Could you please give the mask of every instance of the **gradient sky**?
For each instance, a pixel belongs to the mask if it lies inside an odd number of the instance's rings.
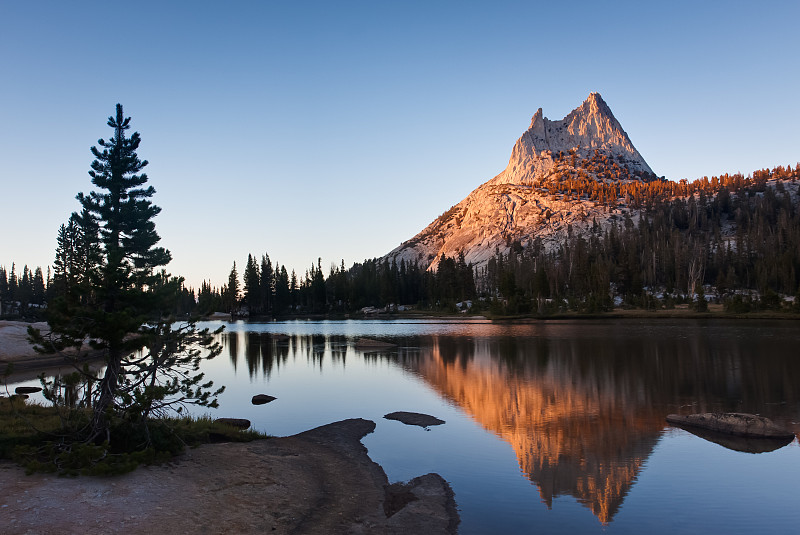
[[[156,218],[157,229],[174,258],[168,269],[196,287],[204,278],[221,285],[235,260],[241,272],[248,254],[265,254],[301,275],[320,256],[325,270],[344,259],[346,265],[387,253],[505,167],[513,145],[540,106],[548,119],[561,119],[594,91],[599,91],[655,173],[674,180],[798,163],[800,159],[800,46],[797,41],[798,2],[515,2],[373,1],[365,2],[1,2],[0,7],[0,214],[0,265],[48,266],[53,260],[57,229],[79,205],[73,196],[90,190],[90,147],[112,133],[105,123],[119,101],[142,136],[139,157],[150,161],[147,171],[163,213]]]

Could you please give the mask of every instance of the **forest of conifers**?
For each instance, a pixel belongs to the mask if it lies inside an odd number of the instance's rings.
[[[603,205],[627,208],[610,226],[595,225],[588,235],[571,234],[556,250],[547,251],[538,240],[526,248],[511,242],[508,254],[497,253],[485,266],[475,269],[461,257],[442,257],[435,272],[413,263],[373,259],[347,267],[332,265],[326,276],[319,261],[300,276],[271,261],[266,253],[260,258],[249,255],[240,275],[235,262],[228,281],[218,288],[204,282],[199,290],[184,288],[178,313],[222,311],[254,316],[274,316],[357,312],[365,307],[383,308],[389,305],[410,305],[421,309],[456,310],[456,303],[471,302],[474,310],[487,310],[495,314],[526,314],[543,315],[573,311],[591,313],[607,311],[616,306],[656,309],[687,302],[702,312],[710,299],[723,303],[726,311],[800,310],[800,216],[798,190],[800,165],[753,172],[752,176],[726,175],[689,182],[611,180],[605,183],[568,176],[556,178],[549,192],[601,201]],[[13,263],[10,271],[0,267],[0,293],[4,315],[35,315],[58,288],[58,271],[45,277],[40,267],[32,271],[24,267],[21,276]]]

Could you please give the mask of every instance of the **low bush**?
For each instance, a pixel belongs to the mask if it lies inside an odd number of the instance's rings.
[[[27,472],[52,472],[62,475],[108,475],[129,472],[139,465],[165,462],[179,454],[186,448],[213,442],[241,442],[267,437],[261,433],[249,430],[243,431],[222,423],[213,421],[210,417],[149,419],[143,421],[113,420],[111,427],[110,440],[102,443],[89,443],[81,438],[91,419],[91,413],[83,408],[65,411],[28,402],[19,395],[0,399],[0,458],[11,459],[25,467]]]

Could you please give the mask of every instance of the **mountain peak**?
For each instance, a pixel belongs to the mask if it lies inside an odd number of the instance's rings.
[[[596,103],[601,103],[605,106],[605,102],[599,92],[591,92],[585,102],[593,103],[598,104]]]
[[[636,149],[599,93],[591,93],[583,103],[560,120],[552,121],[545,117],[540,107],[532,117],[530,126],[517,141],[505,170],[477,188],[462,201],[445,212],[415,236],[387,254],[385,258],[400,262],[417,263],[426,269],[435,269],[442,254],[452,257],[463,253],[466,260],[474,265],[485,265],[499,251],[506,253],[516,246],[527,247],[537,242],[549,251],[559,247],[570,233],[587,233],[597,225],[609,225],[621,212],[611,208],[579,188],[593,189],[592,181],[605,184],[619,184],[652,178],[652,171]]]
[[[561,153],[566,154],[574,152],[578,158],[585,159],[590,157],[597,151],[614,158],[636,175],[653,174],[651,169],[632,144],[627,134],[614,116],[611,110],[598,92],[592,92],[584,102],[560,121],[552,121],[545,117],[540,107],[533,116],[530,127],[515,144],[507,168],[491,181],[495,183],[504,183],[533,185],[543,183],[556,167],[554,157]]]
[[[613,118],[613,114],[608,106],[600,94],[596,92],[592,92],[580,108],[588,107],[590,113],[595,113]]]
[[[543,114],[543,110],[540,106],[537,111],[532,118],[531,123],[529,129],[533,129],[535,124],[537,124],[537,122],[542,122],[544,119]]]

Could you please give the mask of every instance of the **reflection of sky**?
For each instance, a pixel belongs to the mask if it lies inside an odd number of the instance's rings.
[[[792,323],[745,326],[740,323],[646,322],[549,322],[532,325],[496,325],[481,321],[470,324],[404,320],[395,322],[300,322],[228,325],[222,353],[203,368],[216,384],[227,387],[213,416],[250,418],[255,428],[280,437],[346,418],[366,418],[377,422],[376,431],[363,440],[373,459],[384,467],[390,480],[403,480],[436,471],[452,483],[462,516],[461,533],[507,532],[580,533],[604,531],[610,533],[743,533],[792,531],[800,521],[795,501],[800,489],[800,448],[796,443],[771,453],[755,455],[731,451],[677,429],[662,430],[665,425],[656,414],[683,395],[672,388],[693,378],[705,393],[705,403],[715,404],[714,381],[742,371],[733,369],[750,361],[766,363],[757,350],[792,346],[800,335]],[[630,461],[641,464],[624,497],[624,502],[606,527],[565,486],[558,487],[550,509],[543,503],[539,486],[548,483],[541,473],[523,474],[513,438],[539,445],[552,429],[561,432],[575,424],[565,443],[585,452],[586,466],[609,466]],[[428,431],[381,418],[384,414],[399,410],[429,413],[447,422]],[[357,351],[352,343],[361,336],[394,339],[401,347],[374,356]],[[644,451],[625,445],[626,419],[648,423],[637,431],[653,437]],[[530,408],[552,395],[554,401],[542,407],[564,410],[542,420],[540,427],[524,427],[538,421]],[[572,453],[553,456],[558,479],[581,463]],[[258,360],[261,351],[269,351],[273,359],[267,372],[260,362],[250,369],[246,357]],[[746,377],[755,383],[743,391],[772,389],[758,382],[772,376],[755,373]],[[250,398],[261,392],[278,398],[267,405],[252,406]],[[592,446],[596,429],[606,430],[610,447]],[[631,386],[654,378],[667,382],[654,384],[638,394]],[[291,334],[290,339],[249,336],[248,332]],[[652,350],[648,344],[659,337],[678,342]],[[584,399],[592,403],[592,415],[576,414]],[[510,398],[526,413],[505,410]],[[405,335],[418,345],[412,350],[403,345]],[[678,369],[676,377],[664,377],[663,371]],[[495,414],[501,414],[500,425],[491,429]],[[626,418],[613,417],[618,404]],[[794,380],[790,366],[784,380]],[[498,411],[480,411],[495,404]],[[616,449],[615,429],[622,446]],[[620,405],[620,394],[630,401]]]

